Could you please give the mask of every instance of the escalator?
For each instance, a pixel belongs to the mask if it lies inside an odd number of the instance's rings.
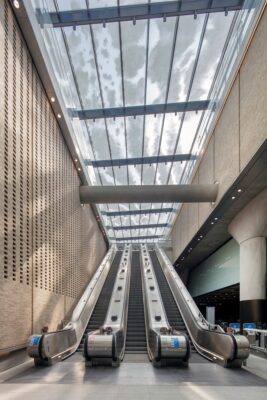
[[[77,350],[79,352],[83,351],[85,336],[87,333],[99,329],[99,327],[103,325],[108,309],[112,292],[114,285],[117,273],[119,268],[122,255],[122,251],[117,251],[116,253],[109,272],[104,284],[101,292],[98,299],[91,317],[85,331],[81,341]]]
[[[146,336],[145,325],[144,310],[142,288],[141,274],[140,263],[140,251],[133,251],[132,254],[131,275],[130,292],[129,298],[128,317],[127,329],[126,342],[126,348],[125,350],[126,354],[138,354],[147,352]]]
[[[180,332],[185,333],[188,337],[190,341],[191,348],[191,352],[195,352],[195,350],[181,315],[173,296],[167,281],[161,267],[155,251],[151,251],[150,256],[154,269],[161,295],[165,310],[169,323],[171,327]]]

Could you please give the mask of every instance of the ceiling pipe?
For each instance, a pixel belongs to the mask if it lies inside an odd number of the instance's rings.
[[[114,186],[80,186],[80,200],[82,204],[90,203],[90,204],[113,203],[173,203],[215,202],[218,191],[218,184],[189,184],[187,185],[154,185],[130,186],[126,185]]]

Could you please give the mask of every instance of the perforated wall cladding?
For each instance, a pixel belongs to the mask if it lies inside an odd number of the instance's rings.
[[[0,248],[0,350],[23,345],[32,332],[39,332],[43,325],[48,325],[50,329],[56,329],[76,301],[106,252],[106,246],[95,219],[89,206],[81,207],[79,200],[78,188],[80,183],[77,174],[47,98],[10,8],[8,1],[0,0],[0,144],[0,233],[1,237]]]

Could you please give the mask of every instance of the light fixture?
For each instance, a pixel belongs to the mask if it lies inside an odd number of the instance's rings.
[[[74,161],[77,163],[78,161],[78,159],[76,157]]]
[[[239,193],[243,192],[242,191],[242,189],[240,188],[236,191]]]
[[[17,9],[21,8],[20,7],[20,4],[18,0],[13,0],[13,6]]]
[[[203,235],[200,235],[200,238],[203,238]]]
[[[214,220],[217,221],[218,219],[218,217],[215,217]]]
[[[53,96],[52,95],[50,99],[53,104],[56,100],[57,99]]]
[[[61,114],[57,114],[57,116],[60,120],[61,118]]]
[[[237,197],[234,196],[232,196],[232,200],[233,200]]]
[[[82,168],[78,167],[78,171],[81,171],[81,169]]]

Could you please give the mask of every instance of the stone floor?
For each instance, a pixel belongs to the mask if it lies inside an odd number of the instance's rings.
[[[267,400],[267,360],[252,356],[248,359],[247,366],[239,370],[225,369],[209,362],[203,363],[194,362],[187,368],[177,367],[156,369],[144,359],[139,362],[133,359],[122,363],[120,368],[100,367],[86,369],[82,357],[78,355],[74,355],[67,360],[52,367],[31,367],[12,378],[2,380],[0,387],[0,400],[21,400],[25,399],[29,400],[90,399],[96,400],[105,398],[125,400],[129,399],[152,400],[172,398],[183,400],[207,400],[236,399],[241,400],[246,399],[261,400]]]

